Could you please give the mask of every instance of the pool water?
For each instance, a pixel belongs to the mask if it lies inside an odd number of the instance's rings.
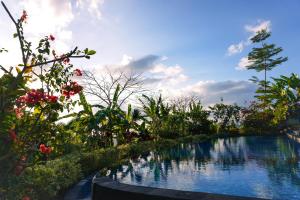
[[[165,149],[158,152],[149,152],[115,169],[110,170],[108,175],[120,182],[135,185],[191,191],[195,191],[243,196],[285,200],[286,199],[300,199],[300,144],[297,143],[284,136],[249,136],[245,137],[235,137],[223,139],[213,139],[205,142],[179,145],[174,148]]]

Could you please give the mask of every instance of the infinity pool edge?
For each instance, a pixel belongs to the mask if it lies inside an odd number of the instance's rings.
[[[180,190],[157,188],[149,187],[133,185],[121,183],[112,179],[108,177],[98,177],[94,176],[92,183],[92,200],[112,200],[116,199],[125,200],[265,200],[262,198],[237,196],[200,192],[184,191]]]

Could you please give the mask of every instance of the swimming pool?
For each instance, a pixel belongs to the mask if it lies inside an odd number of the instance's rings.
[[[232,195],[273,199],[300,199],[300,164],[299,160],[300,150],[300,144],[296,143],[285,136],[249,136],[245,137],[237,137],[214,139],[199,143],[183,144],[174,147],[146,153],[133,160],[108,172],[108,176],[120,182],[133,185],[180,190]]]

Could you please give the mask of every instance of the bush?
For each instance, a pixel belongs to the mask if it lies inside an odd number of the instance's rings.
[[[265,111],[252,111],[246,115],[243,121],[243,131],[246,133],[251,133],[260,134],[269,133],[275,130],[276,130],[276,126],[272,123],[273,118],[273,114],[269,112]]]
[[[26,196],[30,197],[32,199],[50,199],[58,195],[58,192],[67,188],[78,181],[82,176],[81,167],[78,161],[78,157],[74,155],[68,156],[58,159],[46,162],[45,164],[38,164],[31,167],[27,167],[21,175],[17,177],[15,176],[10,179],[8,184],[10,189],[8,192],[8,199],[21,199]]]

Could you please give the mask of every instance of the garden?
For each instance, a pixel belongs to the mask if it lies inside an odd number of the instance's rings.
[[[105,169],[116,167],[135,159],[141,159],[141,155],[147,154],[151,151],[158,152],[160,158],[172,157],[172,152],[165,153],[166,149],[176,149],[182,144],[204,142],[216,139],[251,135],[256,136],[282,135],[296,127],[299,116],[300,79],[295,72],[288,76],[268,77],[268,72],[287,61],[282,48],[268,42],[271,36],[269,30],[260,30],[251,39],[253,47],[248,55],[249,65],[247,69],[264,73],[264,80],[252,76],[251,81],[258,86],[253,100],[246,106],[235,104],[227,104],[222,100],[218,103],[208,106],[203,105],[197,96],[189,96],[168,98],[159,93],[150,94],[142,88],[142,75],[127,75],[122,73],[116,77],[108,72],[107,76],[98,79],[91,72],[80,69],[74,61],[81,58],[86,63],[97,55],[95,50],[77,47],[59,55],[53,45],[56,41],[56,35],[49,34],[39,40],[38,46],[34,46],[24,35],[24,26],[31,15],[24,10],[19,17],[14,17],[2,1],[2,9],[10,19],[15,29],[12,40],[19,44],[20,54],[15,56],[20,59],[18,66],[2,66],[0,61],[0,127],[0,199],[19,199],[23,200],[44,199],[62,199],[65,192],[85,177]],[[100,103],[93,103],[88,100],[89,94],[97,97]],[[5,55],[7,51],[5,47],[0,47],[0,53]]]

